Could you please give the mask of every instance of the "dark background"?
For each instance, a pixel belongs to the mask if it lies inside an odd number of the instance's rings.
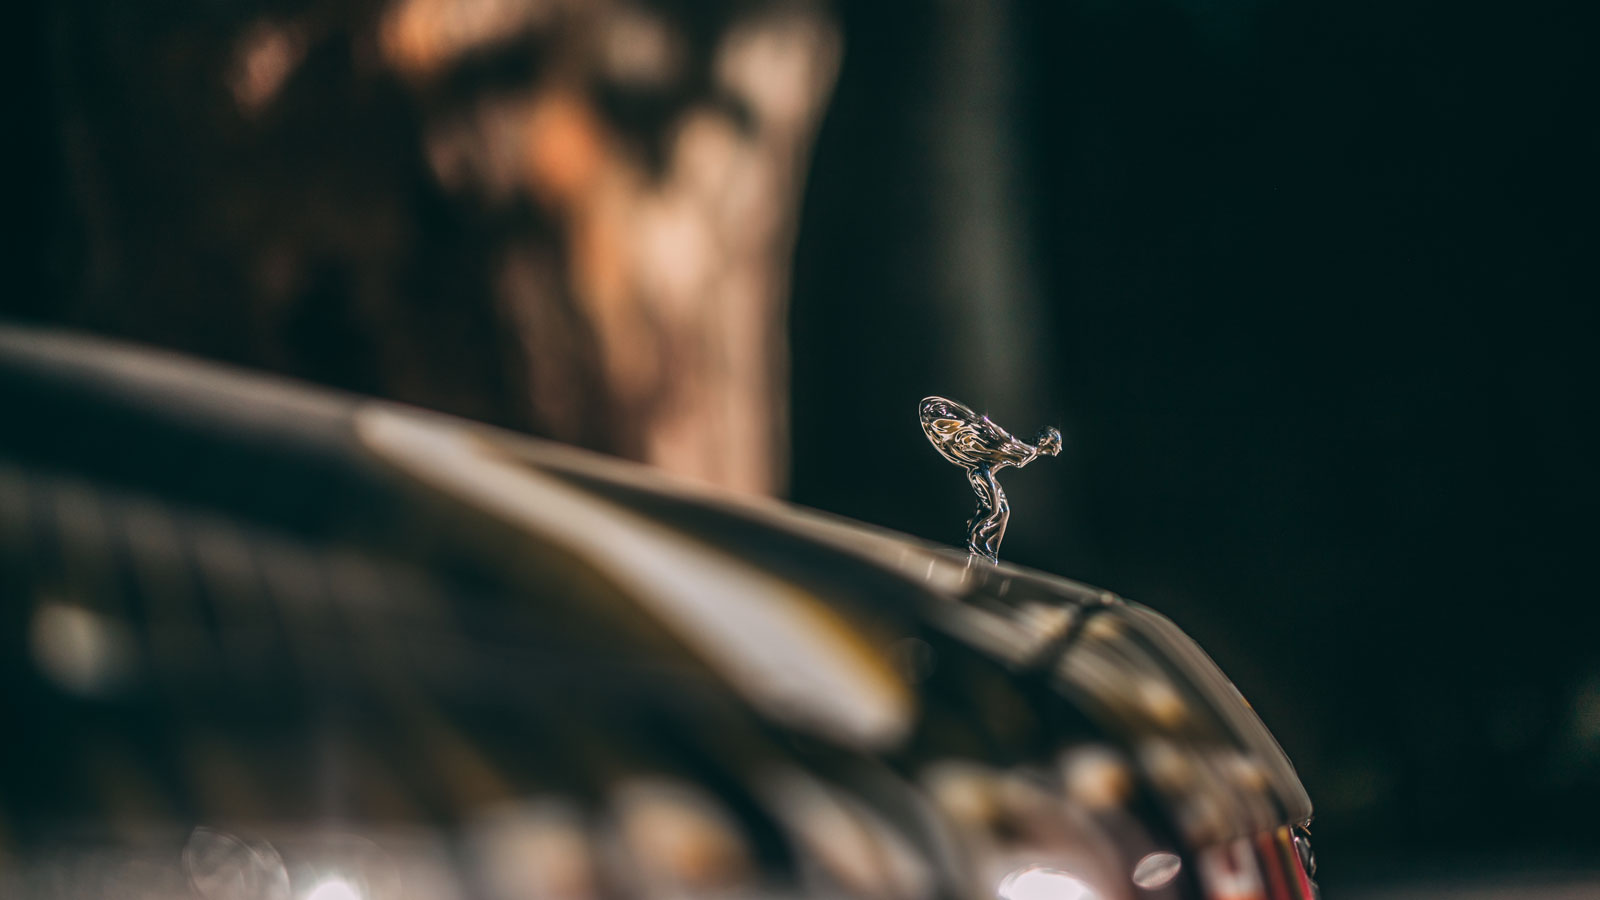
[[[844,65],[815,149],[792,270],[793,499],[953,544],[972,503],[962,477],[930,451],[914,421],[917,400],[940,392],[984,410],[1020,435],[1054,423],[1067,435],[1063,455],[1005,475],[1015,509],[1004,557],[1106,587],[1163,611],[1192,633],[1235,680],[1292,756],[1319,810],[1314,835],[1328,885],[1386,873],[1595,866],[1600,848],[1600,609],[1590,577],[1599,496],[1593,428],[1597,179],[1596,12],[1590,3],[1298,2],[1280,0],[1083,0],[837,5]],[[61,284],[90,280],[58,238],[105,225],[71,221],[61,196],[96,189],[76,182],[72,116],[61,114],[63,60],[139,41],[118,19],[97,23],[92,46],[56,19],[38,25],[21,63],[43,86],[21,93],[13,134],[25,161],[12,172],[23,201],[7,317],[55,320]],[[470,243],[445,216],[423,224]],[[119,121],[133,135],[171,123]],[[386,132],[350,126],[381,149]],[[349,362],[331,351],[301,367]],[[77,86],[92,101],[109,86]]]
[[[962,477],[927,449],[913,419],[921,395],[949,393],[1024,435],[1049,421],[1067,434],[1063,456],[1005,476],[1016,511],[1003,556],[1110,588],[1162,610],[1195,635],[1249,697],[1297,765],[1320,813],[1313,830],[1328,884],[1393,867],[1528,868],[1600,859],[1600,614],[1592,581],[1598,490],[1594,434],[1597,161],[1595,13],[1588,3],[1082,1],[969,9],[946,3],[916,14],[878,4],[844,4],[845,67],[819,141],[803,215],[793,301],[796,451],[792,494],[798,501],[955,543],[970,502]],[[960,243],[984,245],[985,235],[1007,253],[1001,280],[974,278]],[[987,315],[1025,323],[998,338],[973,325]]]

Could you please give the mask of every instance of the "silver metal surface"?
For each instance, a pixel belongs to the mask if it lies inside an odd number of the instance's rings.
[[[1062,438],[1059,430],[1053,427],[1043,428],[1032,444],[1022,441],[965,405],[942,397],[930,396],[921,400],[918,416],[926,436],[944,458],[966,469],[969,481],[977,496],[978,506],[967,526],[969,552],[993,563],[998,562],[998,549],[1004,535],[1010,512],[1008,500],[996,477],[998,471],[1006,466],[1022,467],[1042,455],[1055,456],[1060,452]]]

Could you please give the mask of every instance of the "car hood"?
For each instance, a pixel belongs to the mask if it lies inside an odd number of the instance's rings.
[[[782,870],[859,892],[942,892],[941,884],[987,884],[1066,859],[1105,883],[1152,853],[1169,851],[1196,871],[1290,851],[1287,827],[1309,821],[1312,806],[1286,756],[1236,689],[1196,644],[1160,614],[1102,590],[781,502],[717,492],[646,468],[450,417],[70,333],[0,327],[0,382],[7,404],[0,476],[8,591],[6,681],[39,722],[40,751],[11,747],[0,797],[0,834],[58,833],[92,824],[163,823],[189,843],[213,822],[404,821],[479,833],[509,809],[575,810],[606,822],[596,846],[650,847],[651,828],[629,829],[642,808],[692,831],[734,834],[726,863],[706,836],[698,870],[677,844],[657,853],[672,880],[710,871]],[[849,822],[875,842],[876,877],[855,866],[833,822]],[[252,840],[214,829],[206,841]]]

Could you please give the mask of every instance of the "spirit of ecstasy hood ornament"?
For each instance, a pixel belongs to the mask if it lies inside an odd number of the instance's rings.
[[[977,495],[978,505],[973,517],[967,524],[969,552],[998,563],[998,550],[1008,522],[1010,509],[1007,499],[996,478],[996,472],[1007,466],[1023,467],[1041,455],[1055,456],[1060,452],[1062,440],[1059,430],[1053,427],[1044,427],[1031,445],[1014,437],[989,419],[964,405],[942,397],[930,396],[921,401],[919,409],[921,425],[928,439],[945,459],[966,469],[970,483]]]

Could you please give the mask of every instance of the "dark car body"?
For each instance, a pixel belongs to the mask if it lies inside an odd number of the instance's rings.
[[[0,760],[0,891],[4,896],[269,898],[726,896],[1003,897],[1007,900],[1158,897],[1305,898],[1315,894],[1303,831],[1313,809],[1287,758],[1235,688],[1192,641],[1161,615],[1104,591],[778,502],[715,493],[644,468],[447,417],[67,333],[0,327],[0,665],[8,734]]]

